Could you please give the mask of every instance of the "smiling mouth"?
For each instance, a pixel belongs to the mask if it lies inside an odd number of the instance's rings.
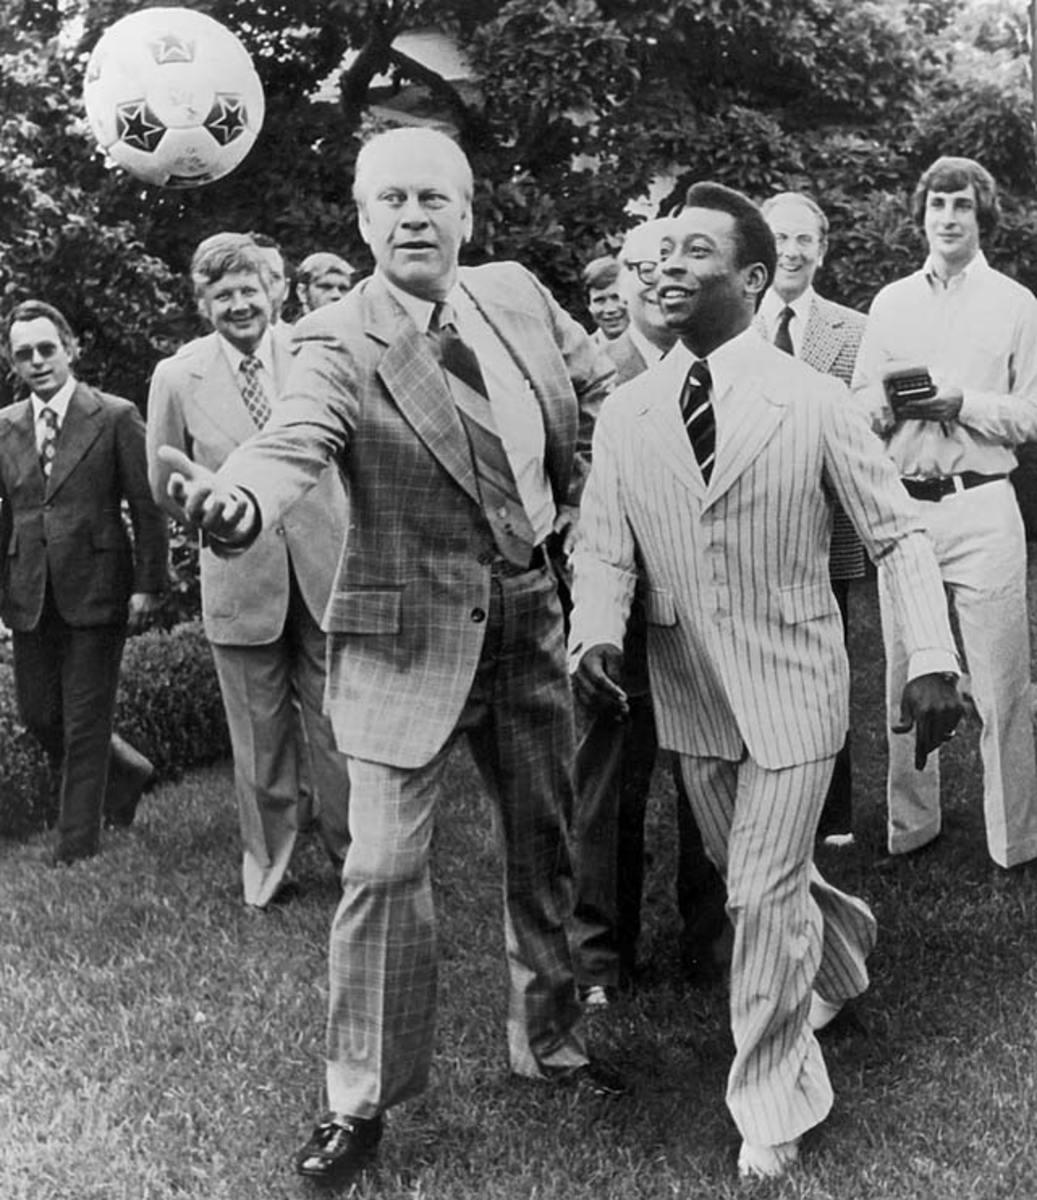
[[[694,293],[689,289],[675,285],[670,285],[656,290],[656,302],[662,302],[672,300],[679,300],[685,298],[690,298]]]

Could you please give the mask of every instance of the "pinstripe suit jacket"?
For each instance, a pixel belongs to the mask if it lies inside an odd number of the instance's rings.
[[[319,623],[327,606],[346,523],[346,498],[337,471],[329,468],[310,495],[267,526],[247,557],[220,557],[203,544],[200,555],[203,620],[208,639],[218,645],[263,645],[273,643],[283,631],[289,603],[289,560],[310,613]],[[231,452],[256,431],[216,333],[192,341],[156,367],[149,392],[147,430],[149,480],[156,500],[177,516],[166,491],[170,470],[155,457],[159,445],[174,445],[211,470],[216,470]],[[275,330],[273,349],[275,382],[279,390],[285,382],[292,355],[288,338]],[[279,403],[276,396],[271,398],[275,412]]]
[[[598,643],[620,644],[635,577],[635,552],[639,553],[648,583],[649,665],[661,746],[685,753],[739,760],[744,745],[761,766],[779,768],[834,755],[843,742],[848,720],[848,671],[840,618],[828,580],[827,557],[832,512],[824,488],[833,487],[863,537],[870,554],[888,565],[918,670],[956,670],[939,572],[915,504],[907,497],[880,444],[846,398],[843,384],[814,371],[749,331],[742,337],[738,384],[717,400],[717,444],[714,471],[706,486],[681,423],[677,402],[689,360],[680,349],[615,393],[606,403],[594,437],[594,464],[584,498],[575,570],[572,655]]]
[[[330,636],[329,709],[339,746],[347,754],[404,768],[421,766],[432,758],[453,731],[471,687],[484,639],[494,544],[480,505],[470,452],[453,400],[429,341],[375,275],[338,302],[310,314],[295,327],[299,354],[282,403],[267,428],[229,458],[221,472],[222,479],[250,490],[265,522],[276,521],[331,459],[340,463],[350,493],[350,527],[324,625]],[[460,281],[528,380],[539,403],[546,434],[545,467],[557,503],[578,504],[587,469],[593,421],[612,380],[611,363],[533,277],[514,263],[460,269]]]

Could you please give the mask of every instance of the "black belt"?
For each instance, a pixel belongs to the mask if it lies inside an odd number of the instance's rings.
[[[510,578],[525,574],[533,570],[543,569],[548,564],[546,546],[542,543],[532,549],[530,561],[527,566],[518,565],[502,557],[494,557],[489,563],[492,577]]]
[[[967,471],[959,474],[940,478],[920,479],[903,478],[902,482],[909,495],[918,500],[937,502],[949,495],[1006,478],[1006,474],[984,474]]]

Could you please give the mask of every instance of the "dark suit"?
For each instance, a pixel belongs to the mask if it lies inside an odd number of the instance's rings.
[[[436,971],[435,932],[429,862],[436,793],[450,745],[464,731],[498,810],[504,845],[506,937],[511,982],[508,1024],[511,1069],[536,1077],[586,1062],[575,1024],[578,1016],[565,931],[571,892],[565,823],[571,801],[572,721],[560,606],[552,575],[540,558],[527,570],[504,570],[481,505],[469,444],[431,341],[376,275],[342,300],[306,316],[297,327],[298,360],[271,425],[226,460],[220,482],[243,486],[256,498],[265,528],[335,459],[349,489],[351,521],[325,624],[330,639],[329,708],[339,745],[350,756],[352,841],[343,873],[344,895],[332,928],[328,1063],[328,1102],[333,1110],[368,1118],[424,1088],[432,1053]],[[611,382],[611,367],[535,279],[515,263],[460,270],[461,286],[528,387],[544,424],[544,471],[556,504],[576,504],[582,487],[594,415]]]
[[[96,853],[103,810],[116,822],[124,819],[126,758],[118,741],[109,761],[116,688],[131,594],[163,592],[167,581],[167,520],[152,500],[147,482],[144,421],[132,403],[77,383],[60,429],[50,478],[45,480],[39,458],[31,400],[22,401],[0,412],[0,616],[12,630],[17,692],[22,718],[43,745],[55,767],[62,764],[57,856],[64,860]],[[123,522],[121,503],[127,503],[134,534],[132,547]]]

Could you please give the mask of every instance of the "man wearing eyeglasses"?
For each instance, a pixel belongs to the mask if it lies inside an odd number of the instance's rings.
[[[756,320],[758,330],[779,349],[818,370],[850,384],[867,319],[862,314],[819,296],[812,285],[827,252],[829,223],[822,209],[807,194],[785,191],[769,198],[760,208],[775,238],[777,262],[773,281],[761,301]],[[848,632],[849,582],[865,575],[865,557],[863,547],[842,507],[835,502],[829,561],[830,582],[843,620],[844,638]],[[849,733],[837,757],[818,829],[818,837],[831,846],[845,846],[853,843],[850,741]]]
[[[599,714],[589,723],[579,743],[576,762],[576,801],[574,825],[575,897],[573,925],[574,966],[582,1003],[588,1011],[608,1008],[618,990],[634,983],[644,872],[644,821],[657,744],[647,672],[647,634],[641,590],[636,594],[624,646],[624,686],[629,699],[629,713],[621,724],[609,713]],[[627,382],[661,360],[678,339],[663,318],[656,293],[660,244],[673,222],[667,218],[643,222],[628,233],[619,255],[620,273],[616,286],[629,314],[629,327],[619,336],[603,346],[617,366],[616,385]],[[707,982],[716,972],[712,945],[726,929],[723,880],[705,856],[701,838],[678,779],[679,858],[677,892],[683,924],[682,957],[686,973],[695,981]]]
[[[61,783],[54,864],[67,864],[97,854],[102,823],[125,827],[132,823],[143,790],[155,772],[150,762],[113,733],[116,690],[125,635],[141,628],[159,605],[167,582],[167,521],[151,497],[147,479],[144,423],[134,404],[88,387],[73,376],[76,341],[65,317],[49,304],[31,300],[18,305],[7,320],[9,352],[15,371],[31,395],[0,413],[0,616],[12,631],[16,691],[21,719],[43,746]],[[133,527],[132,546],[121,517],[125,500]]]

